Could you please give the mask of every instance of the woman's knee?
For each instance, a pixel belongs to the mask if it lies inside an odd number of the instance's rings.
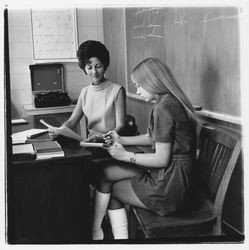
[[[100,171],[100,178],[102,181],[106,181],[108,182],[113,181],[113,173],[115,170],[113,166],[107,166],[103,167]]]

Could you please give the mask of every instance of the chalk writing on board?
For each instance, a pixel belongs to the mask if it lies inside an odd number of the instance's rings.
[[[62,9],[58,10],[32,10],[32,23],[33,39],[34,55],[34,59],[42,60],[45,59],[71,59],[76,58],[76,35],[74,19],[74,10],[70,9]]]
[[[202,23],[212,22],[215,21],[227,19],[235,19],[239,18],[239,15],[227,15],[229,16],[222,15],[218,16],[214,16],[212,12],[214,11],[210,9],[209,9],[205,15],[202,21]]]
[[[162,27],[158,19],[158,15],[160,11],[160,8],[141,8],[143,9],[138,9],[138,11],[133,14],[132,17],[134,18],[135,24],[132,28],[133,30],[133,39],[144,39],[148,37],[160,38],[164,37],[162,35]]]
[[[175,21],[173,22],[176,24],[180,24],[182,26],[185,24],[187,24],[187,21],[185,16],[186,16],[185,10],[181,10],[181,11],[174,10]]]

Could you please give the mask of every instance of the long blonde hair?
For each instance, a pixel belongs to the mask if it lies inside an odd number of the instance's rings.
[[[138,64],[133,70],[131,74],[132,80],[137,83],[143,88],[147,91],[154,94],[163,94],[170,93],[181,102],[184,107],[189,115],[195,120],[194,113],[194,109],[191,103],[182,90],[179,86],[172,73],[168,66],[157,58],[147,58]]]

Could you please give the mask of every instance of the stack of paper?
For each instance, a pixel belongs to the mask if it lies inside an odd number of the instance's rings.
[[[40,159],[46,159],[58,157],[63,157],[65,156],[64,152],[58,142],[50,140],[46,140],[42,141],[39,141],[33,142],[34,147],[38,161]]]
[[[32,144],[20,144],[18,145],[13,145],[12,148],[13,156],[14,160],[32,160],[36,158],[35,152]]]
[[[34,136],[38,136],[47,132],[47,130],[45,129],[29,129],[21,132],[13,133],[11,137],[12,137],[12,144],[16,144],[25,143],[28,138],[33,138]]]

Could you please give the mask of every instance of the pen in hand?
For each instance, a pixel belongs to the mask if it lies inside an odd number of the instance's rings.
[[[120,140],[120,137],[116,131],[109,131],[104,135],[104,139],[107,144],[112,145],[115,143],[120,143],[119,138]]]

